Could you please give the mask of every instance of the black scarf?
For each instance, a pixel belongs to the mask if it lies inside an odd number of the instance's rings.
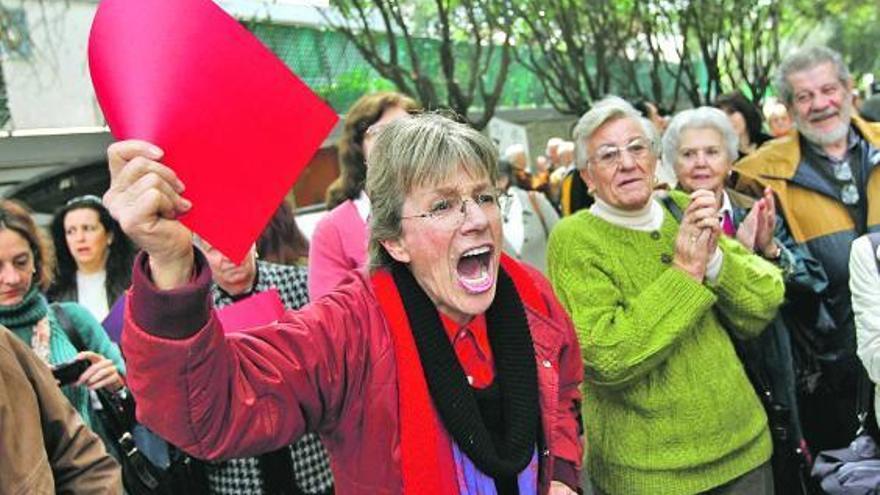
[[[499,270],[495,299],[486,312],[488,336],[496,368],[495,382],[500,389],[504,437],[500,445],[496,445],[483,421],[476,398],[446,333],[436,308],[404,264],[395,264],[392,273],[410,324],[431,397],[444,426],[459,447],[480,471],[498,480],[517,476],[529,463],[539,438],[540,412],[534,348],[524,308],[511,278],[503,270]]]

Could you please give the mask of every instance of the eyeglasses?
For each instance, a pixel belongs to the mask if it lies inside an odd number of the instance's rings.
[[[93,203],[102,204],[102,199],[94,195],[88,194],[86,195],[82,195],[72,198],[66,202],[66,207],[76,203]]]
[[[608,170],[617,168],[622,163],[624,151],[636,161],[642,161],[650,154],[652,142],[643,136],[632,140],[623,147],[611,145],[603,145],[598,148],[590,160],[593,164],[600,168]]]
[[[467,215],[467,203],[472,202],[486,215],[490,217],[498,217],[502,212],[502,201],[506,210],[511,202],[504,199],[508,195],[496,190],[475,193],[471,198],[463,198],[459,195],[451,195],[434,201],[427,212],[401,217],[402,220],[413,219],[431,219],[438,225],[448,230],[454,230],[462,225]]]
[[[854,182],[854,177],[848,160],[842,161],[832,161],[832,170],[835,179],[840,182],[846,182],[846,184],[842,185],[840,191],[840,198],[843,203],[847,205],[855,205],[859,203],[860,199],[860,195],[857,187]]]

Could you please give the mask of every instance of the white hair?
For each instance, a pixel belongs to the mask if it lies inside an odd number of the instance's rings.
[[[793,88],[788,78],[791,74],[807,70],[826,63],[831,63],[834,67],[840,82],[846,87],[850,81],[850,74],[839,53],[825,46],[813,46],[800,49],[790,54],[780,63],[775,76],[775,86],[783,102],[787,105],[793,104],[794,94]]]
[[[715,129],[721,136],[728,158],[731,163],[738,157],[738,137],[727,115],[722,110],[712,107],[704,106],[694,109],[684,110],[675,115],[668,126],[662,140],[662,158],[665,163],[676,168],[678,152],[681,142],[681,134],[687,129]]]
[[[608,96],[595,103],[590,110],[581,117],[572,132],[573,140],[575,144],[575,164],[578,169],[583,169],[587,167],[589,162],[587,143],[591,136],[607,123],[619,119],[632,119],[641,125],[645,136],[651,143],[652,152],[657,153],[659,146],[657,131],[653,124],[645,118],[628,102],[617,96]]]

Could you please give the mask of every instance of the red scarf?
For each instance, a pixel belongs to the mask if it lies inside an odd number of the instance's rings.
[[[388,271],[380,270],[372,275],[372,284],[392,337],[398,376],[399,428],[403,493],[426,493],[442,495],[459,495],[459,488],[452,455],[451,439],[444,428],[433,406],[416,346],[404,307],[392,276]],[[511,278],[524,305],[548,316],[548,308],[530,275],[515,260],[502,253],[501,266]]]

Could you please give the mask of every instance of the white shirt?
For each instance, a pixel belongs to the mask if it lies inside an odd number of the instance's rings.
[[[733,215],[732,204],[729,197],[728,193],[722,189],[722,205],[719,211],[719,215],[723,217],[726,212],[730,217],[733,221]]]
[[[371,210],[371,203],[369,198],[363,189],[357,199],[352,200],[360,217],[366,224]]]
[[[590,212],[602,219],[618,226],[640,231],[655,231],[660,229],[664,220],[665,210],[654,197],[643,209],[633,211],[623,210],[610,205],[597,196],[594,203],[590,208]],[[723,260],[723,254],[717,247],[706,267],[706,279],[711,283],[715,283],[720,273]]]
[[[503,196],[510,204],[507,214],[503,217],[503,234],[505,239],[516,254],[520,254],[524,243],[524,235],[523,206],[518,194],[510,189],[509,196]],[[502,208],[508,208],[506,204]]]
[[[91,274],[84,274],[77,271],[77,299],[78,303],[86,307],[99,322],[103,321],[109,313],[109,309],[105,285],[106,277],[106,271],[102,271]]]

